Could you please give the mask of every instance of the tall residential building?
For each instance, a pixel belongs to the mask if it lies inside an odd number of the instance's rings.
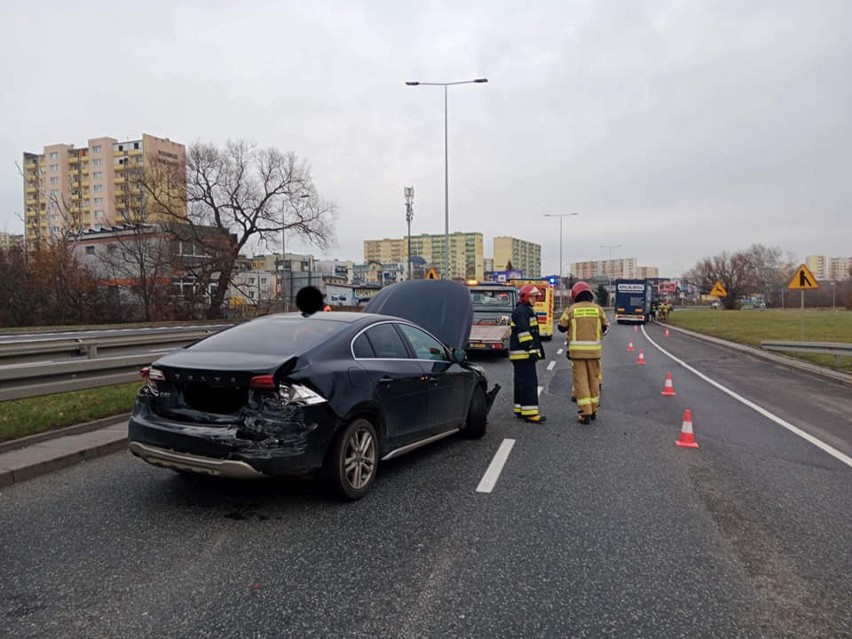
[[[830,257],[822,255],[811,255],[806,257],[805,264],[817,280],[845,280],[850,279],[850,267],[852,267],[852,258],[836,257]]]
[[[617,259],[576,262],[570,265],[570,273],[574,278],[582,280],[596,280],[601,281],[619,279],[640,279],[655,278],[659,276],[659,268],[655,266],[638,266],[636,258],[619,258]]]
[[[0,231],[0,249],[7,251],[11,250],[13,248],[21,248],[23,245],[23,236],[8,233],[4,231]]]
[[[478,232],[470,233],[455,232],[449,235],[449,279],[482,279],[484,275],[483,260],[483,234]],[[396,262],[408,263],[408,237],[397,239],[364,240],[364,257],[366,263],[372,261],[384,264]],[[430,264],[439,272],[443,271],[445,251],[445,236],[441,234],[423,234],[411,236],[411,249],[412,257],[418,256]]]
[[[140,211],[145,211],[145,200],[142,187],[135,178],[129,179],[129,175],[149,175],[152,168],[164,169],[181,180],[185,180],[186,153],[184,145],[143,133],[142,139],[121,141],[108,137],[90,139],[85,147],[76,148],[72,145],[56,144],[45,146],[42,153],[23,152],[25,229],[25,239],[28,249],[34,249],[42,244],[68,233],[113,226],[132,220],[157,221],[151,216],[140,215]],[[179,205],[178,215],[185,215],[185,205]]]
[[[526,278],[541,278],[541,246],[537,244],[512,237],[504,236],[496,236],[493,241],[493,262],[495,270],[501,271],[507,270],[507,266],[510,262],[514,270],[521,270]]]

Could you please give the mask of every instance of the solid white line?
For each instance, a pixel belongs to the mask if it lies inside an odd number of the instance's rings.
[[[504,439],[497,451],[484,475],[476,489],[476,492],[485,493],[491,493],[497,481],[508,458],[509,454],[515,443],[515,439]]]
[[[549,371],[553,370],[556,364],[556,362],[557,361],[553,360],[548,364],[547,369]]]
[[[852,459],[848,456],[813,436],[751,401],[720,384],[668,352],[651,339],[643,326],[642,331],[653,346],[676,362],[708,383],[767,418],[819,448],[852,468]]]

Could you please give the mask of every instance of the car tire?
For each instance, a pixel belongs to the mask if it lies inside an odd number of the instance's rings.
[[[327,455],[323,469],[324,478],[327,488],[333,497],[341,500],[352,501],[362,498],[370,489],[375,479],[379,454],[378,440],[374,426],[366,418],[357,418],[351,422],[339,433]]]
[[[472,394],[465,424],[461,431],[462,435],[466,438],[473,439],[478,439],[483,437],[486,431],[487,417],[487,403],[484,389],[480,386],[476,386]]]

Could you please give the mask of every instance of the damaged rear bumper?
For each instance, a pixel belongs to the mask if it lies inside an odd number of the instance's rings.
[[[249,428],[243,419],[230,424],[202,424],[179,421],[154,413],[150,404],[152,398],[139,395],[129,422],[128,435],[130,452],[151,464],[172,469],[226,477],[246,478],[267,475],[295,475],[313,472],[321,467],[339,420],[326,404],[299,408],[299,419],[251,419]]]

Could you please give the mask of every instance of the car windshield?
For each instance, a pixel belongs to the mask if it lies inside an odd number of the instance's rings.
[[[300,317],[270,317],[247,322],[213,335],[190,347],[191,350],[205,352],[224,352],[255,353],[273,355],[284,355],[305,351],[318,344],[343,328],[345,323],[333,321],[318,321]]]

